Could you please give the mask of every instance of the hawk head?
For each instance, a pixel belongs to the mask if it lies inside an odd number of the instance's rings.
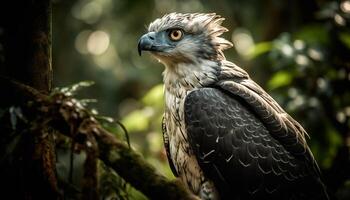
[[[142,51],[149,51],[166,66],[172,65],[176,65],[180,63],[198,63],[202,59],[214,61],[226,59],[222,51],[228,48],[232,47],[232,43],[218,36],[229,30],[220,25],[225,19],[214,13],[207,14],[197,13],[184,14],[178,13],[171,13],[157,19],[150,24],[148,28],[148,33],[141,37],[138,44],[138,49],[140,56]]]

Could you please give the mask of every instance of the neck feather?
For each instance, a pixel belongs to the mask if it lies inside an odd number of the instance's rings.
[[[170,65],[165,65],[165,70],[163,73],[163,79],[165,86],[165,90],[171,93],[176,94],[192,90],[198,88],[204,87],[209,85],[217,81],[217,78],[220,67],[220,63],[218,62],[207,60],[202,60],[204,61],[193,63],[182,63]]]

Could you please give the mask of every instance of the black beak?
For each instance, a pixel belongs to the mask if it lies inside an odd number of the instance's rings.
[[[155,39],[155,32],[150,32],[146,34],[145,34],[139,39],[138,46],[138,52],[141,57],[142,50],[143,51],[155,51],[156,49],[154,45]]]

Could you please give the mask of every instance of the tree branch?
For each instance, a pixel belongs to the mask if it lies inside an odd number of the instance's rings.
[[[60,93],[55,94],[49,97],[30,87],[17,82],[7,80],[0,76],[0,83],[6,84],[16,90],[26,94],[26,99],[34,102],[28,109],[29,116],[41,116],[46,119],[48,125],[65,135],[71,138],[76,142],[84,145],[91,157],[88,159],[94,159],[96,156],[108,166],[117,172],[121,177],[135,188],[139,190],[151,199],[159,199],[176,200],[178,199],[189,200],[199,199],[190,192],[177,180],[171,181],[158,173],[154,167],[149,164],[137,153],[128,147],[129,146],[116,138],[113,134],[102,128],[98,121],[83,107],[77,103],[77,101]]]

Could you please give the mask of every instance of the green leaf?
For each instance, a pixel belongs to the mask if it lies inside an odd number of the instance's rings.
[[[94,85],[94,81],[84,81],[77,83],[70,86],[65,87],[61,88],[56,88],[55,91],[64,93],[67,96],[72,96],[79,90],[85,87],[89,87],[93,85]],[[54,94],[56,93],[54,92],[53,92]]]
[[[311,24],[313,25],[309,25],[305,26],[293,36],[295,36],[295,39],[300,39],[304,41],[309,44],[327,44],[329,41],[328,33],[324,26],[320,24]]]
[[[322,166],[327,169],[331,167],[334,159],[340,146],[341,146],[343,142],[341,137],[338,132],[336,132],[333,128],[329,127],[327,131],[325,132],[327,139],[328,143],[329,141],[329,146],[328,150],[325,150],[325,155],[327,156],[324,156],[322,162]]]
[[[147,129],[149,125],[149,116],[142,110],[135,110],[127,115],[122,121],[122,122],[128,131],[131,132],[142,131]]]
[[[269,52],[272,48],[273,47],[272,42],[262,42],[255,44],[249,51],[248,56],[247,54],[247,59],[253,59],[265,53]]]
[[[339,37],[342,42],[349,48],[350,48],[350,33],[344,32],[343,33],[339,33]]]
[[[142,102],[147,106],[162,106],[163,104],[163,88],[164,88],[163,84],[159,84],[155,86],[142,98]]]
[[[114,123],[115,122],[113,118],[111,117],[106,116],[96,115],[95,117],[96,119],[110,123]]]
[[[268,88],[272,90],[277,88],[285,86],[290,84],[292,80],[292,74],[291,76],[290,72],[284,71],[280,71],[276,73],[275,73],[270,80],[269,80],[267,84]]]

